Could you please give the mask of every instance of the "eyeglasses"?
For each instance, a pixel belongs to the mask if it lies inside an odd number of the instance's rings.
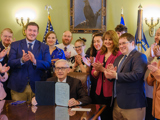
[[[55,67],[56,72],[57,71],[61,70],[62,71],[66,70],[66,69],[70,67]]]
[[[127,42],[123,42],[118,44],[118,46],[128,44],[126,43],[131,43],[129,41]]]
[[[78,49],[82,47],[83,45],[79,46],[73,48]]]
[[[4,38],[8,38],[11,39],[13,37],[11,36],[3,35]]]

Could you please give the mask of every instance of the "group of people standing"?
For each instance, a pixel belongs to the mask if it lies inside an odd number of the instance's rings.
[[[1,63],[0,68],[0,78],[7,93],[9,98],[9,90],[6,89],[11,89],[11,100],[23,100],[30,101],[35,95],[35,81],[47,80],[46,79],[56,75],[59,78],[54,81],[61,81],[62,76],[64,81],[68,81],[65,79],[73,79],[65,76],[68,74],[63,74],[63,71],[70,72],[81,72],[90,74],[91,87],[90,92],[90,97],[93,104],[106,104],[106,108],[101,115],[101,120],[150,120],[155,118],[160,119],[160,101],[158,96],[160,95],[158,91],[159,89],[160,61],[159,63],[160,52],[159,45],[156,44],[160,42],[160,27],[157,31],[155,37],[155,43],[144,54],[136,50],[135,40],[134,36],[127,32],[127,26],[119,25],[113,30],[109,30],[104,33],[94,33],[92,39],[90,49],[89,47],[85,54],[85,45],[86,39],[81,37],[76,40],[74,45],[71,44],[73,38],[71,31],[65,31],[62,36],[62,44],[55,45],[57,38],[55,32],[51,31],[47,33],[45,38],[46,44],[45,44],[35,39],[39,32],[39,27],[34,21],[27,24],[25,32],[26,34],[26,38],[12,43],[13,32],[9,28],[2,30],[1,37],[2,40],[0,45],[1,49],[0,56]],[[149,109],[151,109],[152,105],[146,100],[144,84],[144,75],[148,84],[149,85],[154,86],[153,99],[153,104],[152,114],[154,117],[151,116],[151,112],[145,112]],[[73,105],[81,105],[82,101],[77,101],[70,99],[70,104],[77,103]],[[6,83],[1,79],[8,78],[4,76],[9,69],[9,77]],[[68,61],[67,64],[65,61],[58,61],[62,59]],[[146,109],[147,103],[149,108]],[[66,65],[66,67],[62,67],[62,65]],[[9,66],[8,68],[5,64]]]

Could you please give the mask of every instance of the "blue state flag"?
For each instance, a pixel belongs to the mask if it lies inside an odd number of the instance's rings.
[[[50,31],[53,31],[54,33],[54,31],[53,27],[51,23],[51,19],[49,15],[48,17],[48,20],[47,25],[43,39],[43,43],[46,43],[45,38],[46,34]],[[59,44],[58,41],[58,40],[57,38],[55,45]]]
[[[120,24],[121,24],[125,26],[126,26],[124,18],[124,16],[125,15],[121,14],[121,19]]]
[[[140,50],[141,48],[141,51],[146,51],[149,47],[149,45],[146,39],[144,32],[142,30],[142,38],[143,39],[139,40],[138,35],[138,30],[136,30],[135,39],[135,43],[137,46],[141,46]],[[141,42],[142,42],[142,43],[141,44]]]

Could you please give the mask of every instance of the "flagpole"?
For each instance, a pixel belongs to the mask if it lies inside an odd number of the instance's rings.
[[[121,7],[121,13],[123,16],[123,7]]]
[[[45,8],[47,11],[48,15],[48,19],[49,27],[47,28],[50,28],[51,20],[50,15],[50,11],[48,10],[52,9],[51,4],[50,6],[46,5]],[[51,29],[48,29],[48,33],[50,30]]]
[[[141,43],[141,44],[138,44],[138,51],[144,52],[142,50],[142,45],[143,34],[142,36],[143,32],[143,10],[141,9],[142,7],[140,4],[139,6],[138,9],[139,7],[138,14],[137,27],[138,39]]]

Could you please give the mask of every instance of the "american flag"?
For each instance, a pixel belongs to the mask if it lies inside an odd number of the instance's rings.
[[[51,18],[49,14],[48,16],[48,20],[47,25],[43,39],[43,43],[47,43],[45,41],[45,37],[48,32],[50,31],[54,31],[53,27],[51,23]],[[59,41],[58,40],[57,38],[55,45],[60,43],[57,42]]]

